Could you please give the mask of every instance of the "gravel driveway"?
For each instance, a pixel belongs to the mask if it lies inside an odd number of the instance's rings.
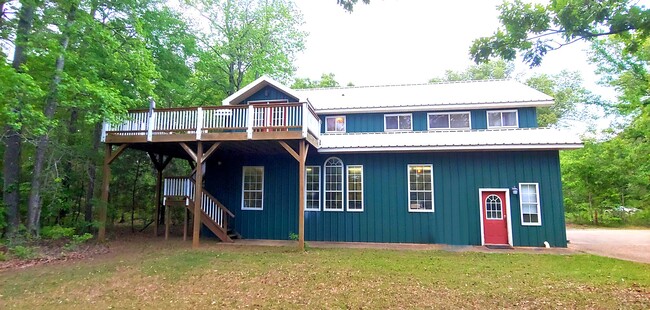
[[[593,254],[633,261],[646,263],[650,263],[650,230],[633,230],[611,229],[567,229],[567,238],[571,241],[568,248]]]

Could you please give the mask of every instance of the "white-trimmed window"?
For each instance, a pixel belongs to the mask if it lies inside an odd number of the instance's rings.
[[[343,189],[344,173],[343,169],[344,167],[343,163],[339,158],[331,157],[326,160],[324,166],[324,200],[323,211],[344,211],[343,200]]]
[[[434,212],[433,177],[433,172],[432,165],[420,164],[409,164],[407,169],[408,177],[408,192],[409,196],[408,207],[409,212]]]
[[[470,129],[471,119],[470,112],[453,112],[449,113],[427,113],[428,121],[428,130],[454,129]]]
[[[412,114],[408,113],[406,114],[388,114],[384,115],[385,131],[412,131]]]
[[[521,215],[522,225],[534,225],[538,226],[541,225],[540,201],[539,196],[539,187],[538,183],[519,183],[520,191],[520,197]]]
[[[242,210],[263,210],[263,199],[264,177],[264,166],[243,166],[242,183]]]
[[[486,220],[503,220],[502,200],[496,195],[489,195],[486,199],[485,203],[486,213]]]
[[[346,131],[346,116],[326,116],[325,119],[325,132],[328,133],[345,133]]]
[[[518,127],[518,110],[504,110],[502,111],[487,111],[487,122],[488,120],[487,128],[507,128]]]
[[[363,165],[347,165],[347,211],[355,211],[359,212],[363,211],[364,207],[363,200],[364,200],[363,193]]]
[[[320,211],[320,186],[321,166],[306,166],[305,177],[305,189],[306,193],[305,197],[306,201],[305,207],[305,211]]]

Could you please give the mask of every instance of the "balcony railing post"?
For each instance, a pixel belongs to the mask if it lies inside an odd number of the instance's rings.
[[[197,117],[196,136],[196,140],[201,140],[202,129],[203,125],[203,114],[202,107],[198,107],[197,112]]]
[[[309,114],[308,106],[307,102],[303,102],[302,105],[302,137],[306,139],[307,135],[309,119],[308,120]]]
[[[147,142],[151,142],[152,141],[153,131],[156,119],[156,112],[153,110],[151,110],[151,112],[149,115],[147,122]]]
[[[99,141],[104,142],[106,141],[106,137],[107,133],[106,133],[108,129],[108,123],[104,120],[102,124],[101,139],[101,140]]]
[[[247,127],[247,139],[252,139],[253,133],[254,113],[254,106],[251,104],[249,104],[248,108]]]

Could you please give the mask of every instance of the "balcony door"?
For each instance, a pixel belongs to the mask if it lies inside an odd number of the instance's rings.
[[[248,103],[255,106],[253,121],[253,125],[256,129],[254,130],[258,132],[283,131],[287,131],[287,108],[281,105],[289,102],[285,98],[280,100],[249,101]]]

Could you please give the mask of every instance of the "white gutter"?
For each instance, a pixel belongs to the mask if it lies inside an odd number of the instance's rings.
[[[319,108],[314,107],[316,114],[326,114],[345,113],[349,114],[362,113],[404,112],[406,109],[408,112],[417,111],[439,111],[446,110],[450,111],[457,110],[484,109],[505,109],[527,107],[545,107],[553,105],[554,101],[552,100],[548,100],[544,101],[515,102],[493,103],[473,103],[451,104],[425,105],[405,105],[386,107],[365,107],[317,109]]]
[[[468,151],[491,150],[501,150],[505,151],[512,150],[551,150],[574,149],[578,149],[584,146],[581,144],[537,144],[507,145],[501,144],[499,145],[478,145],[456,146],[400,146],[378,147],[325,147],[321,146],[318,150],[319,153],[341,153],[364,152],[412,152],[435,151]]]

